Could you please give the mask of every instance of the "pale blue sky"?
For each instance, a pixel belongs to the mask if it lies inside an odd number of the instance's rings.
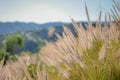
[[[33,22],[41,23],[48,22],[59,21],[70,22],[70,16],[76,20],[78,21],[82,20],[86,20],[85,7],[84,9],[85,1],[88,7],[89,12],[91,20],[93,21],[98,19],[98,15],[100,10],[101,10],[104,12],[102,13],[109,12],[113,5],[112,0],[0,0],[0,21],[16,21]],[[120,0],[115,0],[119,2],[120,2]],[[103,16],[104,18],[104,13]]]

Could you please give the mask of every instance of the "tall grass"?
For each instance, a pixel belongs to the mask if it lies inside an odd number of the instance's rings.
[[[63,37],[58,34],[56,34],[58,39],[56,42],[46,42],[46,46],[41,56],[41,60],[46,64],[49,66],[55,66],[59,72],[62,76],[69,80],[119,80],[120,78],[120,64],[118,56],[120,51],[120,29],[119,31],[120,25],[120,9],[119,11],[120,6],[119,3],[118,3],[113,0],[114,4],[113,9],[111,9],[112,16],[112,20],[110,14],[106,14],[105,17],[104,26],[101,26],[101,11],[100,13],[98,21],[96,25],[94,27],[90,21],[88,10],[86,4],[85,6],[86,14],[88,19],[87,29],[83,29],[85,28],[80,24],[82,23],[78,23],[72,19],[72,23],[76,31],[77,35],[77,37],[73,35],[71,31],[66,27],[64,27]],[[109,19],[109,23],[108,21],[107,19]]]
[[[86,29],[84,29],[81,23],[77,23],[75,20],[71,19],[73,25],[75,29],[76,35],[75,37],[72,32],[65,25],[64,28],[63,36],[60,36],[60,35],[56,33],[58,40],[54,42],[47,42],[46,40],[46,45],[40,53],[40,54],[33,55],[29,55],[25,54],[17,55],[16,56],[19,60],[16,62],[9,61],[4,67],[3,65],[3,61],[0,62],[0,80],[120,80],[120,4],[113,0],[114,5],[112,10],[111,8],[111,14],[106,14],[105,19],[104,26],[101,26],[101,16],[102,12],[100,10],[100,13],[98,21],[94,27],[90,21],[89,14],[89,12],[86,5],[85,6],[86,13],[88,20],[88,24],[86,25]],[[109,19],[109,23],[108,21],[107,19]]]

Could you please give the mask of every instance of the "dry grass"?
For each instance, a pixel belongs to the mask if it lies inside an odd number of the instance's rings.
[[[97,23],[94,27],[90,21],[88,10],[86,5],[85,4],[86,14],[88,19],[87,30],[85,30],[81,24],[81,23],[79,24],[72,19],[72,22],[77,34],[77,37],[74,36],[70,30],[66,27],[64,27],[63,37],[57,34],[56,34],[58,38],[59,39],[55,42],[46,42],[46,47],[45,47],[43,52],[41,56],[41,60],[48,65],[51,66],[51,65],[56,67],[60,73],[64,76],[69,79],[70,75],[71,76],[69,72],[74,70],[75,67],[70,63],[74,63],[74,66],[79,66],[80,70],[87,70],[85,69],[91,65],[86,64],[84,58],[86,58],[89,60],[90,56],[89,55],[91,54],[88,54],[89,52],[86,54],[85,55],[84,51],[91,50],[95,46],[94,42],[102,42],[102,46],[101,46],[99,51],[95,54],[98,55],[98,59],[97,61],[98,63],[105,60],[106,55],[110,54],[105,50],[110,47],[109,45],[113,42],[114,42],[119,45],[120,43],[120,32],[119,28],[120,26],[120,22],[119,24],[120,18],[119,11],[120,5],[119,5],[114,1],[113,1],[116,7],[113,6],[113,10],[111,10],[113,19],[114,19],[114,23],[111,19],[110,13],[109,16],[109,21],[110,23],[107,22],[107,13],[105,17],[105,22],[104,27],[100,25],[101,21],[101,12]],[[80,73],[84,77],[80,76],[82,80],[86,80],[88,78],[82,78],[85,77],[84,72],[82,74],[78,69],[78,73]],[[99,66],[100,64],[93,63],[93,62],[97,62],[93,60],[95,59],[90,59],[91,60],[93,65],[97,65]],[[89,80],[92,80],[96,78],[90,78]],[[62,64],[60,63],[64,64],[64,67],[60,65]],[[114,53],[114,55],[117,55],[117,53]],[[91,55],[94,55],[94,51],[93,54]],[[117,47],[120,48],[120,46]],[[113,56],[112,53],[111,56]],[[113,45],[112,47],[114,47]],[[106,62],[102,62],[104,63]],[[89,73],[91,73],[90,71]],[[78,79],[80,80],[80,78]]]
[[[58,39],[56,42],[47,42],[46,40],[46,45],[40,55],[25,55],[17,56],[18,60],[17,62],[8,61],[7,65],[3,66],[3,61],[1,61],[0,70],[0,80],[119,80],[120,78],[120,71],[119,66],[120,68],[120,61],[119,63],[120,57],[120,13],[120,5],[116,2],[113,0],[114,4],[113,10],[111,10],[113,21],[112,21],[110,13],[109,15],[106,14],[104,27],[100,25],[101,21],[101,16],[102,12],[100,12],[99,18],[97,24],[96,22],[96,26],[93,26],[90,21],[88,10],[86,5],[85,4],[86,13],[88,20],[87,29],[85,30],[81,24],[82,23],[78,23],[72,19],[72,23],[76,31],[77,35],[77,37],[73,35],[73,34],[68,28],[64,26],[64,29],[63,36],[60,36],[60,35],[56,33],[56,35]],[[107,16],[109,16],[109,19],[110,23],[108,24],[107,20]]]

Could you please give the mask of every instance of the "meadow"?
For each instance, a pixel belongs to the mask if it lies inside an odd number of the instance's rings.
[[[23,53],[18,55],[14,55],[17,57],[17,61],[8,61],[6,65],[3,65],[4,59],[0,61],[0,80],[120,80],[120,4],[113,0],[114,5],[112,10],[111,8],[111,13],[105,15],[105,17],[104,26],[101,25],[101,20],[102,12],[100,12],[98,20],[95,26],[91,24],[89,16],[89,12],[86,5],[85,6],[86,14],[88,21],[88,22],[85,28],[83,27],[81,23],[77,23],[75,20],[71,19],[74,28],[76,33],[76,35],[74,35],[71,31],[71,30],[66,27],[64,27],[64,31],[61,37],[58,33],[56,33],[57,39],[57,41],[44,41],[46,42],[46,46],[42,48],[42,50],[36,54],[29,54]]]

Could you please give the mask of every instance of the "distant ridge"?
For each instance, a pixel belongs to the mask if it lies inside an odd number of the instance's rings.
[[[72,23],[60,22],[51,22],[40,24],[32,22],[28,23],[22,22],[15,21],[17,22],[0,22],[0,35],[6,33],[13,33],[19,31],[31,31],[45,29],[51,27],[59,27],[57,26],[62,27],[64,25],[70,26],[69,25]],[[84,27],[86,26],[84,25],[88,23],[84,21],[82,22],[81,22]],[[92,22],[93,25],[97,25],[96,24],[95,20],[94,22]],[[78,23],[80,23],[79,21]]]
[[[66,23],[60,22],[52,22],[41,24],[30,22],[32,23],[18,22],[0,22],[0,34],[8,33],[12,33],[18,31],[25,31],[38,30],[44,28],[46,28],[56,26],[61,26],[65,24]]]

